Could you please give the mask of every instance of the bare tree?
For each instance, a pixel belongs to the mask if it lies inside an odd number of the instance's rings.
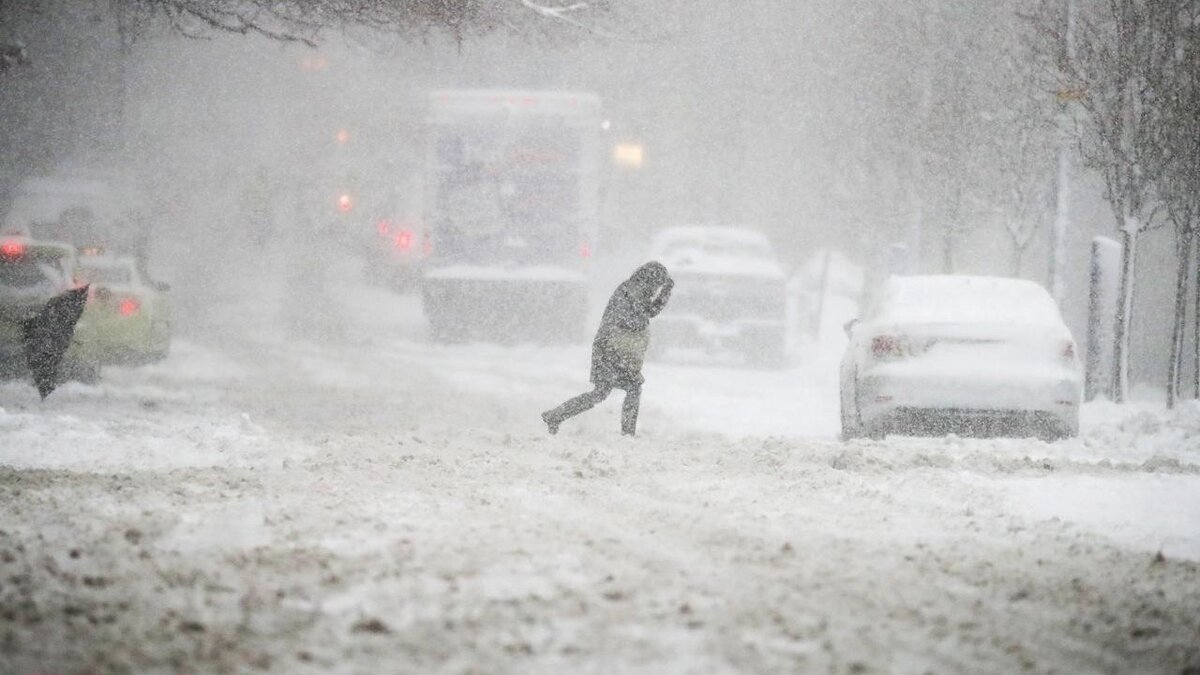
[[[1114,335],[1113,397],[1122,402],[1127,396],[1130,328],[1133,306],[1137,236],[1150,227],[1149,211],[1153,198],[1153,190],[1163,162],[1157,112],[1147,96],[1149,75],[1158,67],[1153,13],[1160,0],[1079,0],[1074,38],[1075,58],[1058,62],[1059,92],[1075,92],[1083,113],[1083,129],[1079,139],[1085,164],[1101,173],[1122,245],[1122,265]],[[1042,21],[1041,26],[1056,47],[1066,40],[1059,21]]]
[[[982,116],[987,124],[987,153],[991,156],[993,176],[985,180],[990,209],[998,214],[1013,248],[1012,275],[1020,275],[1026,254],[1039,233],[1044,230],[1054,205],[1056,184],[1050,178],[1056,171],[1058,136],[1056,132],[1056,103],[1048,93],[1036,86],[1039,64],[1037,54],[1021,41],[1006,46],[1006,51],[998,55],[994,72],[995,85],[992,108]]]
[[[1175,228],[1177,257],[1176,286],[1167,387],[1168,406],[1173,406],[1180,395],[1183,349],[1186,336],[1187,297],[1190,277],[1190,261],[1200,225],[1200,113],[1200,30],[1200,2],[1161,2],[1153,15],[1154,28],[1159,37],[1155,42],[1159,66],[1148,76],[1149,96],[1158,112],[1158,125],[1164,156],[1164,165],[1157,190],[1168,219]],[[1200,360],[1196,360],[1197,374],[1193,386],[1200,386]],[[1195,342],[1200,356],[1200,332]]]
[[[362,0],[111,0],[113,6],[135,12],[145,18],[161,19],[173,30],[186,36],[199,37],[210,31],[255,34],[278,40],[315,45],[328,31],[351,28],[366,28],[388,33],[425,33],[444,30],[459,40],[500,30],[539,34],[558,29],[604,34],[598,19],[607,11],[610,0],[578,0],[566,3],[555,0]]]
[[[1054,158],[1052,141],[1053,127],[1040,124],[1037,117],[1017,118],[1009,129],[1011,135],[1008,143],[997,149],[999,176],[994,184],[1000,193],[996,196],[1004,227],[1013,247],[1013,253],[1011,273],[1015,276],[1021,273],[1025,256],[1039,231],[1043,230],[1052,205],[1053,185],[1046,177],[1052,175]]]

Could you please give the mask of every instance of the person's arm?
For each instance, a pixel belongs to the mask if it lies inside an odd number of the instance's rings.
[[[617,289],[612,300],[613,308],[613,318],[616,325],[620,329],[633,331],[642,330],[647,327],[649,319],[644,302],[639,302],[639,298],[627,288],[623,286]]]
[[[666,281],[651,301],[648,314],[650,318],[657,316],[665,307],[669,300],[674,284],[673,279],[668,277]]]

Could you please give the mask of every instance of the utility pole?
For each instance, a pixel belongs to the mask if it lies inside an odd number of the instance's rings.
[[[1056,187],[1056,208],[1051,239],[1049,261],[1050,292],[1057,303],[1062,307],[1065,293],[1064,272],[1066,265],[1066,241],[1070,218],[1069,208],[1070,194],[1070,96],[1059,93]],[[1065,62],[1070,63],[1074,61],[1075,0],[1065,0],[1065,25],[1063,46]]]

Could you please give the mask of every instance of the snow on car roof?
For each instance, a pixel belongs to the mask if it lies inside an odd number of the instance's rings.
[[[775,258],[769,240],[761,233],[751,229],[719,226],[677,226],[664,229],[652,241],[652,254],[673,272],[720,275],[751,276],[769,278],[781,278],[785,275]]]
[[[902,323],[926,323],[965,322],[1040,324],[1062,324],[1061,314],[1055,302],[1042,286],[1029,280],[1012,278],[962,275],[916,275],[912,276],[892,276],[885,283],[876,306],[875,320]]]

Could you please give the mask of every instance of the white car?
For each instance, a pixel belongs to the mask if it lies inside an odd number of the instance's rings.
[[[972,436],[1035,435],[1048,441],[1078,435],[1082,377],[1076,345],[1053,299],[1039,284],[1021,279],[945,275],[941,276],[893,276],[887,280],[859,319],[847,324],[849,344],[841,365],[841,420],[844,439],[866,436],[878,439],[889,433],[928,435],[958,434]]]
[[[698,348],[710,353],[730,351],[744,355],[749,362],[769,366],[782,365],[785,360],[786,332],[786,277],[774,254],[770,241],[761,233],[747,228],[704,226],[669,227],[656,235],[651,248],[652,257],[666,265],[675,282],[671,300],[653,324],[652,348],[657,355],[673,348]]]

